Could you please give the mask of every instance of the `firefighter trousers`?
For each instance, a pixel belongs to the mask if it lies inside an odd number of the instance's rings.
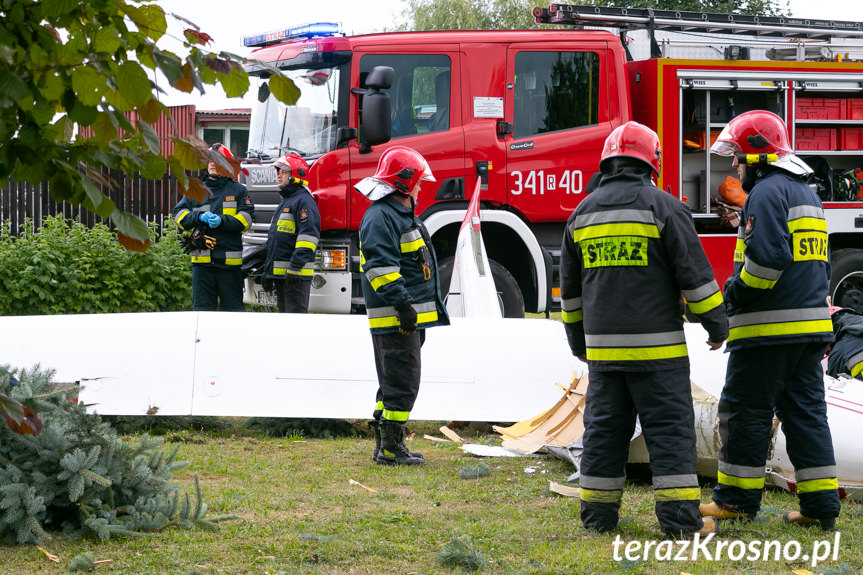
[[[307,313],[310,296],[311,281],[299,279],[276,279],[274,283],[277,299],[277,304],[279,313]]]
[[[403,422],[407,420],[415,402],[419,390],[421,373],[421,348],[425,339],[425,330],[416,330],[413,334],[403,335],[399,333],[383,334],[372,334],[375,363],[379,386],[376,396],[376,407],[373,414],[373,418]]]
[[[823,371],[820,363],[826,349],[826,344],[809,342],[757,347],[731,351],[728,362],[726,380],[718,406],[721,443],[718,480],[712,497],[716,503],[754,516],[758,512],[765,481],[765,467],[771,439],[774,413],[781,422],[788,454],[795,471],[801,514],[813,518],[832,518],[838,516],[840,508],[834,451],[826,411]]]
[[[244,311],[243,296],[243,280],[242,271],[239,266],[235,268],[220,268],[213,265],[192,265],[192,283],[193,311]]]
[[[648,451],[653,478],[656,516],[664,533],[675,534],[696,531],[702,527],[699,505],[700,493],[696,472],[696,441],[689,372],[687,368],[651,372],[591,371],[584,416],[585,429],[580,470],[580,517],[585,528],[601,531],[616,529],[625,479],[625,466],[628,458],[629,446],[638,415]]]

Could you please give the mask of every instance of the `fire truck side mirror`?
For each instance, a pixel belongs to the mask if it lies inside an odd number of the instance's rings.
[[[389,94],[381,91],[388,89],[392,84],[394,76],[394,70],[390,67],[381,66],[373,68],[366,78],[366,88],[351,90],[362,95],[361,128],[360,132],[362,141],[360,152],[367,153],[371,151],[371,146],[381,144],[389,141],[391,137],[391,104]]]
[[[260,85],[258,90],[257,99],[260,103],[264,103],[270,95],[270,90],[267,82],[265,79]]]

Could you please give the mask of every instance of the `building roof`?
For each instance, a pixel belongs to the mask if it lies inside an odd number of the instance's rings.
[[[230,109],[210,110],[198,110],[195,114],[197,122],[206,121],[249,121],[251,114],[251,108],[228,108]]]

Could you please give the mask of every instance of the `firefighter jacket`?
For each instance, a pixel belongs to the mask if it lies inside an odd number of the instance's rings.
[[[203,203],[184,196],[173,210],[174,217],[180,229],[186,231],[191,231],[197,226],[215,241],[213,248],[191,251],[191,260],[193,264],[210,265],[221,268],[239,268],[242,264],[242,236],[249,228],[253,220],[254,206],[245,186],[227,177],[207,175],[203,180],[210,193]],[[221,216],[221,224],[215,228],[211,228],[198,220],[201,212],[211,212]]]
[[[267,248],[267,257],[265,267],[267,277],[274,278],[292,277],[310,281],[313,276],[315,253],[320,237],[320,215],[314,198],[308,189],[300,185],[286,187],[282,192],[283,198],[273,217],[268,235]]]
[[[829,342],[834,338],[827,300],[829,280],[828,239],[825,219],[820,199],[802,180],[780,169],[759,168],[758,175],[741,212],[740,223],[734,257],[734,271],[725,284],[724,294],[728,309],[730,330],[726,349],[798,342]]]
[[[832,322],[834,327],[834,340],[828,360],[827,367],[827,374],[836,377],[843,373],[859,379],[863,379],[863,316],[850,310],[840,310],[834,314]]]
[[[392,194],[373,202],[364,215],[359,232],[362,287],[371,331],[376,334],[398,333],[399,321],[396,310],[406,302],[410,303],[417,313],[417,329],[449,324],[449,317],[441,299],[436,259],[428,231],[423,224],[414,214],[412,209],[403,205]]]
[[[590,371],[655,371],[688,367],[689,361],[683,327],[684,308],[681,293],[688,303],[690,311],[700,320],[713,342],[721,342],[727,337],[728,329],[723,299],[709,263],[696,233],[690,212],[678,199],[654,187],[646,170],[626,169],[603,177],[598,188],[581,202],[568,221],[563,241],[560,267],[562,317],[573,354],[586,355]]]

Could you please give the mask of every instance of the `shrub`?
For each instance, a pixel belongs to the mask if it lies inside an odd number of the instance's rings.
[[[0,378],[0,392],[33,407],[45,425],[38,435],[19,435],[0,424],[0,542],[7,544],[41,543],[52,537],[50,532],[62,532],[72,537],[90,537],[107,540],[116,535],[132,535],[159,531],[169,526],[215,529],[217,523],[231,516],[206,516],[207,506],[202,500],[200,486],[196,478],[195,498],[181,493],[172,473],[187,466],[187,462],[177,460],[178,447],[169,452],[162,450],[163,439],[144,435],[131,442],[123,441],[112,428],[97,415],[87,414],[83,405],[70,401],[78,391],[75,386],[52,384],[53,371],[35,367],[31,370],[12,369],[0,364],[0,377],[12,373],[20,380],[13,385],[9,377]]]
[[[116,236],[104,223],[92,227],[57,216],[46,217],[40,230],[35,230],[32,221],[28,221],[19,235],[13,237],[7,224],[0,228],[0,315],[33,315],[191,310],[191,269],[188,256],[182,251],[179,232],[171,219],[167,219],[159,237],[155,224],[151,224],[151,246],[145,254],[128,251],[118,243]]]

